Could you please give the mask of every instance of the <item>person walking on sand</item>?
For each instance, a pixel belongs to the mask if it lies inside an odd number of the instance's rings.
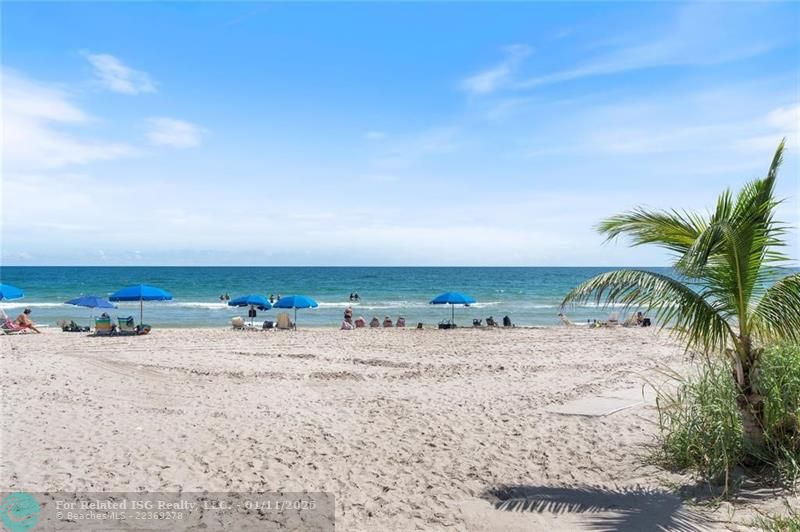
[[[23,312],[17,317],[15,321],[16,325],[24,329],[29,329],[34,331],[37,333],[42,333],[35,325],[30,318],[31,310],[30,308],[25,308]]]

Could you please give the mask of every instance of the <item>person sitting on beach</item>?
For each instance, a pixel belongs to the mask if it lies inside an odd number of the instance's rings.
[[[351,325],[352,325],[352,309],[351,307],[347,307],[344,312],[344,317],[343,321]]]
[[[355,327],[358,328],[362,328],[366,326],[366,320],[361,316],[359,316],[359,317],[355,319]]]
[[[347,320],[343,320],[341,326],[341,330],[353,330],[354,328],[353,324]]]
[[[393,327],[393,323],[390,317],[389,316],[385,316],[383,323],[383,327],[388,328],[389,328]]]
[[[507,314],[503,319],[503,326],[506,327],[511,327],[512,325],[512,323],[510,318]]]
[[[399,316],[396,323],[396,327],[405,327],[406,324],[405,321],[404,317],[400,316]]]
[[[15,323],[17,326],[23,329],[29,329],[34,331],[37,333],[42,333],[35,325],[29,317],[31,313],[31,308],[25,308],[23,312],[16,318]]]
[[[380,322],[377,317],[373,317],[371,321],[370,322],[370,326],[371,328],[375,328],[380,327]]]
[[[486,320],[486,324],[488,327],[492,327],[497,326],[497,322],[494,320],[493,316],[489,316]]]

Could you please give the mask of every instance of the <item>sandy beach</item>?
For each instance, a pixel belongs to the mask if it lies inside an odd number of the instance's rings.
[[[693,480],[646,464],[658,431],[652,401],[601,417],[561,415],[548,410],[574,400],[618,393],[635,398],[646,379],[658,381],[658,367],[685,368],[686,356],[680,347],[653,329],[599,329],[554,327],[529,329],[387,330],[340,331],[331,329],[249,332],[216,329],[160,329],[145,337],[98,338],[58,332],[0,338],[3,388],[1,489],[13,491],[326,491],[334,494],[337,530],[539,530],[612,529],[649,530],[658,525],[682,529],[739,530],[751,521],[755,509],[780,511],[785,497],[772,494],[734,506],[727,502],[713,509],[683,504],[676,493],[694,486]]]

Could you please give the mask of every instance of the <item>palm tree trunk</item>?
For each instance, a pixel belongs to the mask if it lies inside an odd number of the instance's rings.
[[[735,358],[735,378],[739,391],[737,403],[742,418],[743,430],[743,437],[746,449],[757,449],[763,446],[764,442],[763,421],[763,399],[756,389],[753,378],[755,369],[760,355],[760,350],[754,350],[752,346],[752,339],[748,336],[740,336]]]

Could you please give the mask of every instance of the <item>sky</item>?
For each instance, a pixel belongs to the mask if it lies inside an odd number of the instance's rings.
[[[660,249],[606,241],[594,228],[604,218],[635,207],[708,211],[723,188],[735,189],[765,174],[780,138],[787,137],[788,149],[778,182],[779,218],[790,226],[787,252],[796,262],[800,251],[800,3],[368,3],[2,3],[2,222],[0,260],[7,265],[468,265],[506,266],[667,265],[671,257]]]

